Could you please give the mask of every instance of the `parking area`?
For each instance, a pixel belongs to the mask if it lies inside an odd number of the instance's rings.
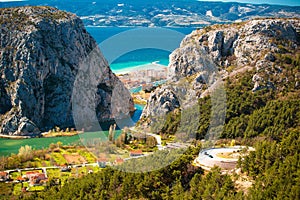
[[[242,151],[242,150],[247,147],[241,146],[235,146],[231,147],[217,148],[204,149],[200,151],[198,157],[195,159],[194,164],[208,170],[213,167],[215,166],[219,166],[221,168],[225,170],[230,170],[235,168],[238,160],[241,155]]]

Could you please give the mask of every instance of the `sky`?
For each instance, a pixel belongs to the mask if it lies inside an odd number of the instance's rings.
[[[214,1],[231,2],[236,2],[247,3],[260,4],[264,3],[269,4],[286,5],[293,6],[300,6],[300,0],[202,0],[205,1],[212,1],[216,2]]]
[[[201,1],[209,1],[216,2],[214,1],[229,2],[236,2],[247,3],[260,4],[264,3],[268,4],[283,5],[296,6],[300,6],[300,0],[198,0]],[[0,2],[18,1],[23,1],[21,0],[0,0]]]
[[[24,1],[22,0],[0,0],[0,2],[7,2],[20,1]]]

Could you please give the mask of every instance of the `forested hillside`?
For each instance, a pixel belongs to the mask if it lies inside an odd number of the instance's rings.
[[[175,89],[182,89],[180,84],[193,85],[186,91],[187,97],[184,103],[188,104],[193,94],[197,104],[186,108],[177,101],[175,92],[164,86],[156,88],[146,106],[146,114],[138,125],[151,124],[152,132],[161,135],[163,139],[173,137],[176,132],[190,139],[194,136],[191,146],[183,154],[181,149],[157,151],[148,156],[128,160],[116,168],[106,167],[95,173],[77,179],[69,178],[61,186],[54,180],[49,179],[45,191],[37,193],[23,192],[18,197],[9,192],[14,183],[0,184],[0,192],[1,198],[8,199],[100,199],[164,199],[168,200],[203,199],[300,199],[300,165],[299,158],[300,150],[299,146],[300,140],[300,52],[299,19],[263,19],[229,25],[218,25],[195,31],[184,39],[180,48],[170,55],[170,66],[175,70],[174,81]],[[206,172],[201,167],[193,166],[193,161],[207,142],[217,145],[221,141],[232,141],[239,145],[252,146],[256,149],[244,157],[239,159],[237,169],[224,173],[218,167]],[[214,82],[221,81],[213,78],[219,72],[227,96],[219,96],[226,99],[226,107],[217,116],[225,115],[224,120],[224,125],[216,127],[222,130],[215,141],[207,141],[211,117],[213,111],[213,96],[203,95],[211,85],[204,81],[210,79]],[[166,120],[150,122],[151,112],[160,105],[166,105]],[[137,169],[141,166],[152,166],[161,166],[159,170],[153,171],[147,168]],[[216,66],[216,73],[211,73],[208,68],[202,66],[207,63],[211,66]],[[127,167],[136,168],[135,173],[129,173]],[[207,54],[210,61],[203,59],[203,52]],[[167,166],[163,165],[174,158],[178,158]],[[251,184],[241,186],[244,180]],[[166,98],[159,98],[158,94],[164,94]]]
[[[255,150],[247,156],[239,160],[238,165],[241,169],[240,173],[222,174],[219,168],[215,168],[209,172],[205,172],[200,168],[196,167],[191,164],[201,148],[201,144],[195,140],[196,147],[192,147],[177,160],[168,166],[159,170],[145,173],[127,173],[114,169],[107,168],[96,174],[92,174],[86,177],[75,180],[71,180],[61,188],[57,186],[49,186],[45,192],[24,197],[30,199],[181,199],[293,199],[300,199],[300,184],[299,180],[300,170],[299,156],[300,152],[299,146],[300,140],[300,98],[299,81],[295,75],[299,74],[300,66],[300,58],[298,49],[293,51],[286,47],[285,53],[277,54],[275,64],[279,66],[282,73],[274,74],[267,72],[261,72],[260,76],[267,76],[277,87],[264,87],[257,91],[253,91],[253,76],[255,72],[251,70],[228,77],[224,80],[227,98],[225,126],[220,139],[234,139],[241,144],[255,146]],[[197,109],[189,108],[189,116],[200,115],[199,121],[189,120],[190,126],[180,126],[180,131],[190,135],[189,130],[197,129],[197,140],[204,139],[208,128],[211,111],[211,100],[209,96],[198,100]],[[170,112],[160,133],[169,135],[177,131],[181,115]],[[254,183],[249,188],[241,189],[236,182],[241,176],[246,177]],[[139,160],[144,163],[155,162],[155,155]]]
[[[284,134],[286,138],[280,142],[273,141],[270,139],[265,139],[257,142],[255,146],[256,151],[252,153],[242,161],[240,163],[242,170],[254,180],[254,185],[246,193],[238,188],[235,183],[238,175],[222,175],[220,169],[215,168],[205,174],[202,169],[191,165],[192,160],[198,153],[199,148],[191,148],[178,160],[167,167],[160,170],[146,173],[128,173],[117,170],[107,168],[96,174],[92,174],[80,179],[72,180],[61,188],[57,186],[50,187],[51,181],[48,190],[40,194],[36,193],[31,196],[27,196],[23,193],[25,199],[176,199],[180,200],[185,199],[276,199],[299,199],[299,146],[300,138],[299,130],[295,130]]]

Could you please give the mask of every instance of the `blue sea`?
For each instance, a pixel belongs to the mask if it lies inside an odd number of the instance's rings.
[[[174,40],[178,44],[172,44],[173,48],[170,49],[171,51],[162,50],[160,49],[146,48],[132,51],[125,54],[119,57],[112,62],[110,66],[113,72],[119,72],[131,68],[139,69],[139,66],[142,70],[143,65],[149,64],[153,62],[156,62],[161,65],[167,66],[169,63],[169,56],[171,52],[180,45],[180,41]],[[97,43],[101,46],[102,42],[116,35],[121,34],[127,31],[133,30],[139,28],[125,27],[86,27],[87,31],[93,36]],[[166,28],[181,33],[182,33],[182,38],[186,35],[192,32],[196,28]],[[109,52],[102,51],[104,57],[108,57],[106,54]],[[132,35],[132,37],[139,37],[139,35]],[[162,37],[169,37],[163,35]],[[157,39],[162,40],[162,38]],[[118,48],[117,46],[113,48]]]
[[[126,71],[127,69],[134,68],[137,70],[139,69],[143,69],[144,65],[151,64],[149,63],[155,62],[158,64],[166,66],[169,64],[169,56],[172,51],[179,47],[181,39],[186,35],[192,32],[195,28],[168,28],[174,31],[178,31],[176,32],[182,33],[182,38],[175,40],[178,43],[172,44],[173,50],[171,47],[170,51],[161,50],[161,49],[146,48],[132,51],[125,54],[119,57],[112,62],[110,66],[113,72],[117,73],[121,71]],[[136,29],[131,27],[86,27],[87,31],[91,34],[98,44],[103,53],[104,57],[107,57],[107,52],[101,49],[101,43],[112,37],[125,32]],[[135,104],[136,110],[131,119],[123,120],[120,122],[118,122],[118,127],[121,128],[125,126],[131,126],[135,124],[139,119],[141,115],[144,106]],[[131,88],[130,92],[134,93],[140,90],[142,88]],[[167,40],[168,36],[162,34],[163,40]],[[139,37],[139,35],[132,35],[132,37]],[[118,48],[117,44],[114,48]],[[156,38],[160,40],[162,38]]]

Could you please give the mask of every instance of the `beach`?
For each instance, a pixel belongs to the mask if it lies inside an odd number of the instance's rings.
[[[154,61],[154,62],[142,64],[140,65],[134,65],[136,63],[132,63],[133,65],[134,66],[128,66],[128,64],[125,65],[125,67],[117,69],[118,68],[115,68],[113,64],[112,64],[111,68],[114,73],[118,75],[125,74],[138,71],[145,70],[157,70],[166,69],[167,67],[166,65],[160,64],[159,65],[159,61]],[[122,64],[121,62],[118,66]]]

